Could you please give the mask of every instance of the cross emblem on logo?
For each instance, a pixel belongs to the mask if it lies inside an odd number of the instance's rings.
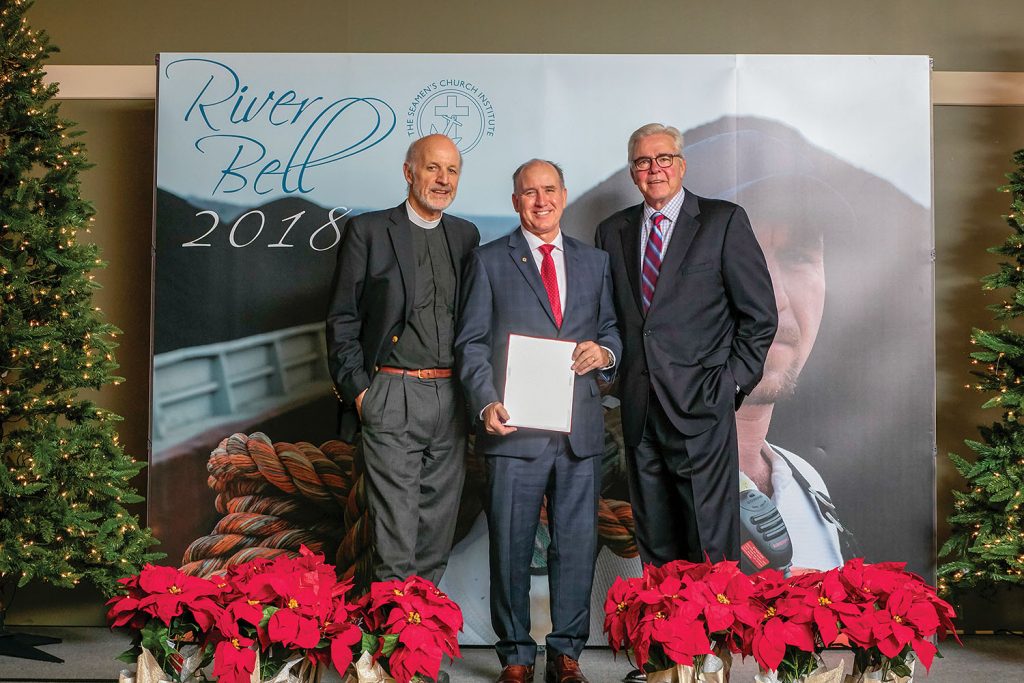
[[[436,125],[431,124],[431,133],[441,133],[451,138],[457,146],[461,139],[457,134],[458,128],[463,125],[458,119],[462,117],[470,116],[470,108],[467,106],[462,106],[458,105],[458,99],[456,95],[447,95],[446,100],[444,104],[435,106],[434,111],[435,115],[445,121],[445,125],[443,130],[438,130]]]

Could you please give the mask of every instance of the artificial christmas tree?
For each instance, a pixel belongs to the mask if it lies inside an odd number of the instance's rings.
[[[940,591],[1024,583],[1024,528],[1021,522],[1022,482],[1024,465],[1024,336],[1009,325],[1024,314],[1024,150],[1018,150],[1013,157],[1018,169],[1006,175],[1010,182],[999,189],[1011,195],[1010,212],[1004,217],[1011,231],[1004,243],[988,250],[1009,259],[1001,263],[998,271],[981,279],[985,290],[1011,290],[1002,302],[988,306],[997,320],[1008,321],[995,331],[973,330],[971,343],[978,348],[970,354],[976,380],[965,387],[990,395],[983,407],[1000,409],[1000,421],[979,429],[981,441],[966,440],[976,457],[971,461],[951,453],[950,458],[969,485],[964,491],[953,491],[955,510],[949,518],[952,534],[940,551],[940,557],[951,558],[938,570]]]
[[[123,452],[114,429],[119,417],[78,396],[81,391],[119,382],[113,352],[116,328],[106,323],[92,301],[93,281],[90,271],[103,265],[93,244],[78,244],[77,235],[92,223],[92,206],[80,197],[80,172],[88,166],[79,134],[58,114],[55,85],[44,86],[43,60],[54,50],[44,33],[30,29],[24,15],[32,3],[24,0],[0,0],[0,321],[0,578],[0,654],[56,659],[30,647],[42,641],[6,632],[3,619],[15,589],[33,580],[69,588],[85,580],[111,593],[117,578],[137,571],[143,562],[158,557],[149,551],[155,541],[124,505],[142,501],[129,482],[144,467]]]

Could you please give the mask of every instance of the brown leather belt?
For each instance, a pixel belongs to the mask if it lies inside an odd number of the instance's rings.
[[[420,379],[443,379],[452,377],[453,373],[451,368],[406,369],[389,366],[379,366],[378,371],[386,374],[408,376]]]

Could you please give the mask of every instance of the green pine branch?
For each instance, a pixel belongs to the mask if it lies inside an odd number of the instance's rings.
[[[0,586],[21,585],[36,580],[70,588],[86,580],[111,593],[119,577],[135,572],[144,563],[160,556],[150,551],[156,540],[125,507],[143,500],[130,482],[145,465],[124,452],[114,427],[120,418],[78,394],[121,382],[115,357],[117,328],[106,322],[91,300],[96,287],[92,272],[104,264],[95,245],[78,240],[93,224],[94,207],[80,195],[80,174],[89,167],[80,131],[60,117],[56,85],[44,85],[44,61],[55,50],[45,33],[29,27],[25,14],[32,3],[27,0],[0,0],[0,303],[0,559]]]
[[[968,439],[964,442],[973,454],[969,459],[950,452],[949,459],[967,484],[963,489],[953,491],[954,508],[948,519],[952,533],[940,549],[939,556],[947,559],[939,568],[940,589],[946,591],[1024,582],[1024,531],[1021,520],[1022,484],[1024,480],[1024,428],[1021,407],[1024,403],[1024,335],[1005,325],[993,330],[972,329],[971,335],[972,351],[970,355],[973,380],[967,387],[984,395],[983,407],[1000,410],[1000,421],[979,428],[980,439]],[[1005,291],[1002,300],[987,307],[998,321],[1012,321],[1024,315],[1024,149],[1012,155],[1016,168],[1006,176],[1010,182],[998,189],[1010,195],[1010,210],[1003,218],[1010,232],[1001,243],[989,248],[989,252],[1005,257],[996,271],[981,278],[982,289],[986,291]]]

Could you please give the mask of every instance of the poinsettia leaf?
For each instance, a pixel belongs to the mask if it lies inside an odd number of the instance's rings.
[[[929,670],[933,660],[938,651],[936,646],[927,640],[921,639],[915,639],[912,643],[913,650],[927,671]],[[908,673],[899,675],[909,676],[909,666]]]
[[[395,650],[398,643],[399,635],[397,634],[387,634],[381,639],[382,641],[380,651],[382,656],[389,657]]]
[[[265,606],[263,610],[263,615],[258,625],[261,629],[265,629],[269,623],[270,619],[280,608],[273,606]]]
[[[896,637],[890,634],[889,636],[879,639],[877,646],[882,655],[889,658],[894,658],[899,655],[903,648],[903,644],[898,641]]]
[[[376,653],[380,644],[380,639],[374,634],[365,632],[362,634],[360,648],[361,652],[369,652],[371,655]]]
[[[145,625],[140,631],[141,638],[140,645],[153,652],[158,652],[162,647],[163,643],[167,642],[168,628],[154,619]]]
[[[351,641],[346,643],[346,639],[340,637],[331,641],[330,648],[330,655],[332,663],[338,673],[344,676],[353,659],[352,644],[356,641],[349,639]]]
[[[912,672],[908,664],[902,661],[894,661],[890,669],[893,674],[902,677],[907,677],[911,676]]]

